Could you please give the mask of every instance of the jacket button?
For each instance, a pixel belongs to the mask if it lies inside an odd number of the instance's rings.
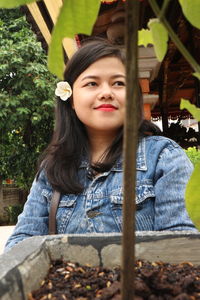
[[[95,216],[102,214],[100,212],[94,211],[90,210],[92,211],[88,211],[87,214],[88,218],[92,218],[97,217]]]

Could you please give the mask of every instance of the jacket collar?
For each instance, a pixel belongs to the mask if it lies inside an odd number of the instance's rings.
[[[145,138],[142,138],[139,140],[137,152],[136,165],[136,170],[145,171],[147,170],[146,155],[146,142]],[[118,162],[113,166],[112,170],[117,171],[122,171],[123,167],[123,162],[121,157]]]
[[[139,141],[138,145],[137,154],[136,166],[136,170],[145,171],[147,170],[146,155],[146,142],[145,138],[141,138]],[[111,170],[114,171],[122,171],[123,167],[123,162],[121,157],[115,164],[112,168]],[[83,160],[81,163],[80,168],[87,168],[88,166],[88,162],[87,160]]]
[[[145,171],[147,170],[146,155],[146,140],[145,138],[141,138],[139,141],[139,143],[137,153],[137,160],[136,169],[138,170]]]

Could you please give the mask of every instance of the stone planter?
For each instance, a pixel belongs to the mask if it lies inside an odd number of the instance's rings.
[[[84,235],[64,235],[48,236],[32,237],[20,243],[4,254],[0,256],[0,300],[26,300],[28,293],[35,289],[39,288],[41,282],[48,272],[52,260],[58,259],[69,260],[73,262],[78,262],[82,264],[88,264],[96,266],[100,264],[109,267],[119,266],[121,258],[121,234],[97,234],[92,236]],[[176,263],[189,261],[196,265],[200,263],[199,251],[200,247],[200,233],[193,233],[185,231],[183,232],[144,232],[136,233],[136,258],[152,261],[162,261],[172,263]]]

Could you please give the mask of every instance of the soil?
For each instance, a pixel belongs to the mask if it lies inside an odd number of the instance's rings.
[[[48,274],[38,290],[32,292],[28,297],[29,300],[100,300],[98,299],[105,300],[121,300],[120,291],[120,268],[110,269],[103,267],[93,267],[86,265],[83,266],[78,264],[60,261],[53,261]],[[200,266],[194,266],[190,263],[186,262],[179,264],[172,264],[160,262],[154,262],[152,263],[140,260],[135,263],[135,295],[134,300],[159,300],[164,299],[168,300],[172,299],[179,300],[189,300],[200,299]]]

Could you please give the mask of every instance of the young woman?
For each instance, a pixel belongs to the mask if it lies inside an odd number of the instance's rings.
[[[123,50],[106,42],[94,41],[86,44],[79,49],[68,63],[64,76],[65,81],[58,84],[56,91],[57,99],[55,131],[51,142],[43,156],[39,171],[34,181],[27,201],[13,233],[6,244],[8,248],[28,237],[48,234],[48,223],[49,209],[53,191],[58,190],[61,195],[56,217],[57,223],[57,233],[71,233],[69,234],[120,232],[122,228],[122,205],[123,201],[122,184],[122,145],[126,87],[125,66],[125,56]],[[136,205],[136,230],[189,230],[194,229],[193,225],[186,212],[184,202],[184,193],[186,184],[192,171],[192,165],[182,149],[173,141],[158,135],[160,130],[148,121],[144,121],[140,124],[137,160]]]

